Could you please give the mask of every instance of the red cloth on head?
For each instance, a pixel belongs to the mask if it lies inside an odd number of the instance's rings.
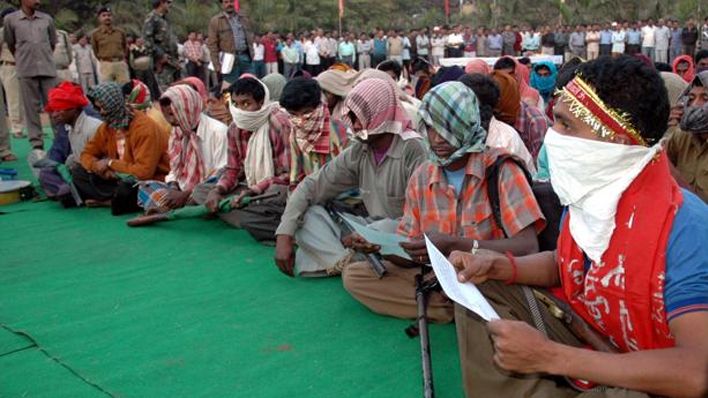
[[[44,110],[47,112],[53,112],[86,107],[89,103],[80,85],[68,81],[64,81],[48,92],[48,100]]]

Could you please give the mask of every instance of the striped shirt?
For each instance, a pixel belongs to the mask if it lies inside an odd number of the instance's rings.
[[[545,134],[549,127],[548,121],[545,115],[538,108],[530,106],[521,100],[521,106],[515,127],[524,143],[534,160],[538,158],[538,155],[544,140]]]
[[[288,114],[284,111],[276,109],[271,113],[269,136],[272,148],[275,173],[273,177],[257,184],[255,188],[264,193],[272,184],[288,185],[290,172],[290,152],[288,143],[291,126]],[[253,132],[240,129],[233,122],[229,127],[227,135],[228,145],[227,164],[222,175],[217,184],[226,192],[232,192],[240,181],[245,181],[244,163],[246,156],[249,140]]]
[[[512,162],[505,162],[500,169],[499,197],[503,228],[495,223],[489,198],[487,194],[486,169],[493,164],[499,155],[505,153],[501,150],[491,148],[484,152],[471,154],[465,167],[465,178],[462,185],[462,193],[458,194],[446,179],[442,168],[430,162],[425,163],[419,167],[410,179],[406,195],[403,217],[399,224],[398,233],[411,238],[418,238],[424,233],[436,232],[449,235],[481,240],[503,239],[505,235],[514,236],[527,227],[533,225],[538,233],[545,227],[545,220],[522,169]]]
[[[317,171],[324,165],[339,154],[343,150],[346,145],[346,129],[344,125],[330,118],[330,133],[328,139],[328,145],[326,150],[319,150],[315,148],[309,153],[304,153],[297,144],[294,133],[290,135],[289,144],[291,156],[290,179],[290,189],[294,190],[300,182],[307,176]]]

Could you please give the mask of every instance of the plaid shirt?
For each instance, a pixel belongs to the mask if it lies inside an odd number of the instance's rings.
[[[287,113],[279,109],[273,111],[270,118],[270,125],[269,136],[272,148],[275,173],[274,177],[265,180],[253,187],[248,187],[259,192],[265,192],[272,184],[283,185],[288,185],[289,181],[291,157],[289,147],[289,135],[291,128],[289,117]],[[222,175],[217,184],[226,192],[232,192],[240,181],[245,181],[244,163],[249,140],[253,133],[236,127],[235,122],[229,126],[228,135],[228,145],[227,164]]]
[[[204,54],[202,44],[196,40],[194,41],[188,40],[184,42],[183,47],[185,57],[190,61],[197,62],[195,61],[200,61],[204,58]]]
[[[547,118],[538,108],[527,105],[525,102],[521,101],[521,106],[515,127],[524,143],[531,154],[534,160],[536,160],[544,139],[547,130],[549,126]]]
[[[339,154],[346,146],[347,140],[346,133],[346,129],[343,124],[330,118],[330,133],[328,139],[326,150],[320,150],[314,149],[309,153],[304,153],[298,146],[293,133],[290,138],[290,149],[292,158],[291,162],[290,177],[290,189],[294,190],[300,182],[307,176],[317,171],[328,162]]]
[[[487,194],[486,168],[492,165],[503,150],[490,148],[481,153],[472,153],[465,167],[465,179],[463,183],[461,196],[457,194],[454,187],[448,184],[442,168],[430,162],[425,163],[418,168],[409,181],[403,215],[398,227],[398,234],[417,239],[424,233],[436,232],[454,236],[461,236],[469,239],[488,240],[503,239],[505,230],[510,237],[515,235],[530,225],[534,225],[537,232],[545,228],[545,220],[524,174],[516,165],[510,162],[504,163],[500,169],[499,199],[504,230],[495,222],[490,201]]]

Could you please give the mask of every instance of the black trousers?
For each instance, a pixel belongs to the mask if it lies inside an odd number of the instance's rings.
[[[77,165],[71,169],[73,181],[81,197],[85,201],[89,199],[104,201],[111,200],[112,215],[119,215],[141,211],[141,209],[137,204],[137,197],[138,189],[135,185],[135,180],[105,179],[95,174],[88,171],[80,165]]]

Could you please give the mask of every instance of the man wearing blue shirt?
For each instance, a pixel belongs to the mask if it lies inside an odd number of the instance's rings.
[[[636,22],[631,25],[631,28],[627,32],[627,45],[626,50],[627,54],[632,55],[639,53],[641,49],[641,33],[638,28],[638,24]]]
[[[604,28],[600,33],[600,55],[610,55],[612,46],[612,31],[609,24],[605,24]]]

